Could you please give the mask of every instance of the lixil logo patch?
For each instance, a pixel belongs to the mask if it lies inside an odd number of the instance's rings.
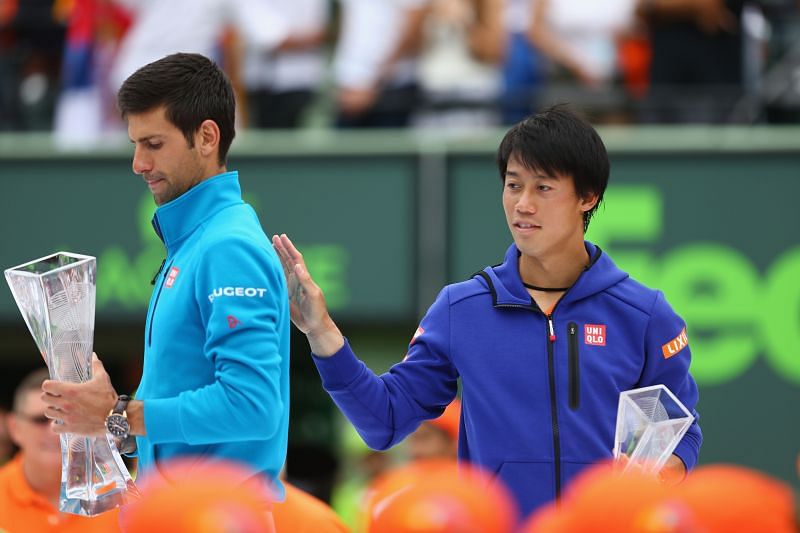
[[[688,338],[684,327],[677,337],[666,344],[662,345],[662,353],[665,359],[667,359],[677,354],[688,345]]]
[[[606,325],[585,324],[584,333],[585,344],[597,346],[606,346]]]

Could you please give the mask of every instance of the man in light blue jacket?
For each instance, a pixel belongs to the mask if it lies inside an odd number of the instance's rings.
[[[46,381],[43,387],[48,417],[64,421],[55,431],[87,435],[113,434],[132,451],[137,450],[141,474],[150,475],[160,463],[177,457],[199,462],[222,459],[239,461],[280,488],[278,475],[286,456],[289,402],[289,313],[286,286],[281,266],[252,208],[242,201],[237,171],[227,172],[226,155],[234,135],[235,102],[229,79],[213,62],[198,54],[174,54],[142,67],[125,81],[117,97],[134,148],[133,171],[144,179],[157,204],[152,226],[166,246],[166,258],[155,279],[146,322],[143,376],[134,400],[117,394],[97,357],[93,362],[93,379],[81,384]]]

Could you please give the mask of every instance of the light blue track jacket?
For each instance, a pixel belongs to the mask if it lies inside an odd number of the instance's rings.
[[[189,460],[229,459],[243,463],[256,471],[267,474],[282,492],[277,476],[286,458],[289,404],[289,313],[286,283],[280,262],[251,207],[242,201],[237,172],[226,172],[202,182],[178,198],[159,207],[153,218],[153,226],[167,248],[166,261],[156,279],[146,321],[143,376],[135,398],[144,402],[146,436],[137,437],[139,464],[144,475],[168,459],[189,456]]]

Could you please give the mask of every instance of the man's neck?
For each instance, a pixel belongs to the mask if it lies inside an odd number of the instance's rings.
[[[577,244],[567,248],[560,252],[541,257],[535,257],[522,254],[519,263],[520,274],[524,283],[545,288],[570,287],[577,279],[588,264],[590,259],[582,240]]]

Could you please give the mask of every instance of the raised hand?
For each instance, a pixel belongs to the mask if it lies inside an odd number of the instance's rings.
[[[287,283],[290,305],[291,320],[298,329],[306,334],[314,354],[320,356],[327,356],[332,355],[341,348],[344,343],[344,339],[328,313],[323,292],[310,276],[301,254],[286,235],[273,235],[272,240],[273,246],[282,264]]]

